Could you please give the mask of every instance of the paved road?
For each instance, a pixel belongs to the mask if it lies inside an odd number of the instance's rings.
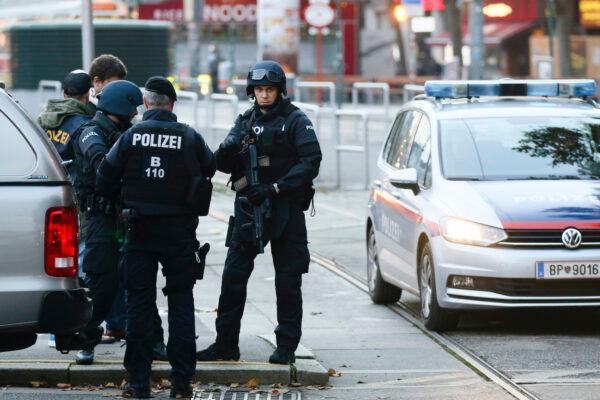
[[[600,310],[588,309],[556,310],[471,313],[464,316],[458,329],[449,333],[450,337],[473,351],[486,361],[545,400],[572,399],[600,399]],[[344,191],[318,196],[317,209],[325,209],[339,216],[328,222],[335,231],[327,230],[327,222],[323,221],[322,229],[311,230],[310,238],[312,250],[338,262],[357,276],[366,279],[365,261],[366,251],[364,246],[367,191]],[[418,298],[404,293],[401,302],[417,312],[418,308]]]

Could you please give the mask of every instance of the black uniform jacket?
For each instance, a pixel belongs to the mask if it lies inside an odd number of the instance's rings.
[[[128,158],[131,154],[132,144],[132,139],[136,125],[134,127],[124,132],[107,155],[103,162],[108,164],[100,167],[96,182],[99,193],[109,197],[114,197],[120,192],[122,178],[126,168]],[[212,152],[206,144],[201,135],[194,131],[194,151],[197,157],[201,171],[202,176],[207,177],[211,177],[215,174],[216,166],[214,156]],[[145,112],[143,116],[142,122],[146,128],[160,128],[169,129],[175,125],[177,121],[176,115],[166,110],[154,109]],[[190,130],[194,130],[190,127],[186,128]]]
[[[272,199],[273,210],[270,226],[269,238],[279,238],[287,224],[291,207],[297,210],[312,192],[312,182],[318,175],[322,154],[313,124],[307,116],[287,99],[280,99],[277,105],[265,114],[256,105],[238,117],[228,135],[242,142],[249,133],[254,132],[259,137],[258,156],[268,157],[270,166],[262,169],[260,175],[261,183],[276,184],[281,192]],[[249,175],[249,160],[246,154],[224,155],[215,152],[218,170],[232,175],[232,183]],[[240,196],[245,192],[241,188],[236,195],[235,224],[239,229],[249,221],[248,213],[241,212]],[[268,144],[266,139],[270,134]]]

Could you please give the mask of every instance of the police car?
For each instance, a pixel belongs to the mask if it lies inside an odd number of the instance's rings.
[[[526,307],[569,307],[600,306],[600,108],[592,98],[597,91],[593,80],[501,81],[428,81],[425,86],[425,95],[418,96],[399,111],[378,158],[378,177],[372,183],[366,229],[368,286],[373,301],[380,304],[398,302],[403,290],[418,295],[423,322],[430,330],[447,330],[457,327],[460,310]]]

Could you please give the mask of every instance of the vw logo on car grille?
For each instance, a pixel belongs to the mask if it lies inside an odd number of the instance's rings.
[[[563,232],[562,236],[562,240],[565,246],[570,249],[574,249],[580,246],[582,242],[582,235],[580,231],[576,229],[572,228],[568,228]]]

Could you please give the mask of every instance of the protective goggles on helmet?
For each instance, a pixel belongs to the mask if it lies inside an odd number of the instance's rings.
[[[281,83],[282,79],[281,75],[274,71],[265,69],[256,69],[248,72],[248,79],[256,81],[260,81],[266,77],[269,82],[276,83]]]

